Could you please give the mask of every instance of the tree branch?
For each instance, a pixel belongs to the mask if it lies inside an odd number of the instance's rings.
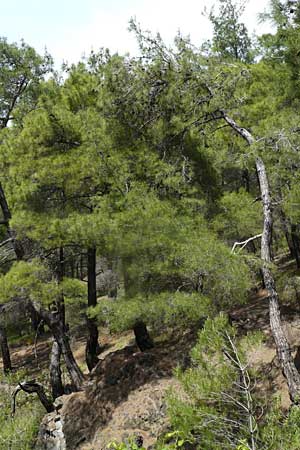
[[[239,242],[235,242],[232,248],[231,253],[234,253],[235,248],[240,245],[242,245],[242,247],[238,250],[240,251],[250,242],[258,238],[260,238],[262,237],[262,233],[257,235],[256,235],[247,239],[247,240]]]

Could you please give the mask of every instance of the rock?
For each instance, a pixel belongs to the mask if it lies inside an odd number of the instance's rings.
[[[67,450],[65,438],[63,431],[63,422],[60,416],[57,416],[56,411],[45,416],[40,426],[37,442],[35,446],[35,450]]]

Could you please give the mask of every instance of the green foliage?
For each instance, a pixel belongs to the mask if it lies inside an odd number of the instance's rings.
[[[209,18],[214,27],[213,34],[213,50],[221,57],[244,61],[245,62],[251,62],[253,57],[251,53],[251,41],[246,28],[245,24],[239,21],[244,9],[244,3],[236,3],[231,0],[219,0],[219,10],[217,16],[213,10],[210,11]]]
[[[0,301],[6,302],[13,298],[28,298],[47,307],[64,295],[68,319],[73,313],[79,323],[87,290],[84,282],[67,277],[59,282],[53,277],[51,258],[58,248],[69,249],[78,258],[88,247],[97,247],[98,255],[114,262],[121,285],[116,299],[103,299],[89,314],[116,331],[132,328],[139,320],[156,329],[175,326],[186,327],[208,317],[192,355],[193,366],[185,372],[177,372],[182,385],[182,399],[172,394],[169,407],[174,429],[162,445],[176,449],[192,444],[202,449],[220,449],[229,446],[241,450],[249,448],[250,437],[246,418],[238,408],[244,400],[243,392],[236,392],[240,371],[230,357],[236,337],[221,311],[247,300],[253,278],[245,254],[231,254],[232,243],[260,233],[262,226],[261,203],[253,200],[258,196],[257,181],[252,167],[256,156],[262,154],[267,165],[274,203],[295,223],[299,222],[299,177],[293,173],[300,165],[298,147],[299,35],[297,17],[291,18],[279,1],[273,1],[273,13],[278,29],[274,36],[264,36],[259,41],[260,61],[254,61],[254,52],[245,26],[239,21],[244,7],[229,0],[219,0],[219,13],[212,11],[209,16],[214,28],[213,44],[208,52],[195,49],[187,39],[177,36],[173,48],[168,48],[159,37],[144,33],[133,20],[130,25],[140,44],[141,58],[122,57],[101,51],[68,70],[67,79],[40,82],[51,64],[50,57],[41,58],[27,45],[8,44],[5,39],[0,40],[0,101],[2,129],[11,118],[11,100],[15,98],[14,125],[1,132],[0,158],[1,180],[13,215],[10,225],[20,239],[30,239],[38,249],[38,257],[15,263],[0,278]],[[298,422],[297,414],[293,411],[288,419],[279,418],[286,428],[282,438],[275,433],[271,442],[272,414],[266,418],[259,439],[276,447],[280,439],[297,442],[297,433],[289,434]],[[250,149],[224,121],[223,111],[227,111],[243,126],[248,127],[259,140]],[[235,343],[241,365],[246,365],[245,347],[250,345],[250,338]],[[284,287],[286,295],[295,290],[298,295],[298,279],[294,278]],[[111,445],[117,450],[137,450],[131,442]],[[280,242],[283,235],[275,221],[276,240]],[[3,239],[7,230],[3,226]]]
[[[183,440],[189,441],[198,448],[209,450],[227,448],[242,445],[244,441],[249,446],[250,435],[247,426],[247,416],[241,407],[245,399],[246,392],[238,389],[241,374],[239,367],[234,361],[238,358],[241,367],[245,367],[246,361],[245,349],[248,349],[259,341],[259,336],[247,337],[238,344],[236,348],[237,353],[233,353],[234,349],[231,343],[235,340],[235,330],[229,326],[225,317],[221,315],[212,320],[208,319],[205,323],[204,328],[199,334],[199,338],[196,346],[191,353],[192,359],[192,367],[183,372],[179,370],[177,374],[182,386],[182,391],[173,392],[169,399],[169,413],[173,427]]]
[[[263,446],[261,447],[270,450],[297,450],[300,445],[300,435],[299,431],[300,417],[300,411],[298,406],[293,406],[287,415],[283,413],[279,405],[279,402],[275,402],[274,405],[266,416],[265,421],[261,429],[261,434],[260,438]]]
[[[104,300],[103,298],[95,308],[91,310],[91,315],[98,317],[100,322],[104,323],[114,332],[122,330],[131,329],[137,321],[142,321],[151,325],[154,329],[159,330],[165,326],[183,326],[195,324],[201,319],[211,313],[213,309],[208,298],[198,293],[170,292],[163,292],[159,294],[153,294],[146,297],[141,295],[129,299],[123,298]]]
[[[140,446],[136,443],[136,439],[133,437],[132,437],[127,440],[128,441],[118,442],[114,441],[110,442],[107,446],[108,449],[113,450],[144,450],[146,449],[142,446]]]
[[[243,189],[240,189],[239,192],[226,193],[220,200],[220,208],[221,212],[214,218],[213,226],[223,239],[230,242],[239,241],[249,238],[261,232],[262,228],[262,214],[261,205],[253,199],[253,197]]]
[[[33,48],[29,46],[23,41],[19,45],[15,43],[9,44],[6,38],[0,37],[0,129],[6,127],[9,121],[13,118],[15,123],[19,121],[27,112],[31,110],[37,99],[38,95],[38,86],[40,81],[46,73],[51,70],[52,62],[51,57],[47,54],[43,57],[39,56]]]
[[[1,293],[1,301],[6,302],[14,298],[20,298],[24,299],[28,298],[35,302],[39,302],[45,305],[50,305],[64,293],[66,300],[74,301],[82,298],[86,292],[86,286],[78,280],[68,279],[59,284],[53,277],[50,270],[37,259],[35,259],[30,262],[21,261],[14,263],[9,272],[0,277]]]

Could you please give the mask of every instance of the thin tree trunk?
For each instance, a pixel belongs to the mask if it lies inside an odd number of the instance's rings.
[[[58,261],[58,265],[56,273],[57,278],[57,282],[60,284],[63,280],[65,273],[64,252],[64,248],[60,246],[59,250]],[[64,326],[66,325],[65,322],[65,311],[64,294],[62,293],[57,303],[58,305],[58,309],[60,317],[61,320]]]
[[[72,352],[70,345],[69,340],[64,328],[61,323],[56,324],[58,325],[52,326],[52,330],[54,337],[60,348],[68,371],[73,384],[73,388],[76,392],[82,390],[82,385],[84,380],[84,376],[82,372],[77,364]]]
[[[64,390],[62,381],[62,377],[60,365],[61,351],[59,346],[57,342],[54,340],[52,347],[50,358],[50,380],[52,391],[52,396],[54,400],[58,397],[64,394]]]
[[[295,261],[296,259],[297,268],[300,268],[300,242],[299,237],[297,231],[297,227],[295,224],[291,224],[291,234],[293,246]]]
[[[88,316],[86,317],[88,333],[86,348],[86,361],[89,371],[90,371],[96,366],[99,361],[97,354],[99,350],[98,337],[98,332],[97,321],[93,318],[89,318]],[[96,248],[89,248],[87,252],[88,279],[88,307],[93,307],[97,305],[96,277]]]
[[[291,257],[293,258],[295,257],[294,244],[292,238],[292,236],[289,229],[290,227],[290,225],[285,213],[281,207],[279,207],[279,216],[283,232],[285,236],[286,240],[289,250]]]
[[[151,349],[155,346],[154,345],[152,338],[150,336],[145,323],[141,321],[140,321],[135,324],[135,325],[133,329],[134,331],[137,347],[143,352],[146,350]]]
[[[243,170],[242,175],[242,179],[244,183],[245,190],[249,193],[250,191],[250,178],[248,169],[247,168]]]
[[[300,397],[300,375],[295,365],[292,355],[291,349],[283,330],[280,316],[279,301],[278,294],[275,286],[275,282],[270,269],[271,257],[272,225],[272,208],[268,181],[265,166],[263,161],[260,157],[256,157],[256,167],[260,188],[263,206],[264,222],[261,244],[261,257],[263,262],[262,273],[265,286],[269,293],[269,301],[270,325],[276,348],[278,357],[285,377],[287,382],[291,400],[295,403],[299,403]],[[255,140],[249,131],[239,126],[223,112],[223,118],[239,135],[245,139],[250,146],[254,144]]]
[[[12,239],[12,243],[17,259],[18,260],[19,260],[23,259],[25,252],[23,246],[21,242],[17,240],[15,231],[14,230],[10,228],[11,213],[8,204],[2,184],[0,182],[0,207],[2,211],[3,219],[3,223],[4,223],[6,227],[7,233]]]
[[[12,369],[12,368],[9,349],[7,339],[6,333],[4,328],[0,326],[0,344],[2,356],[3,364],[3,369],[4,373],[9,373]]]
[[[30,317],[31,323],[33,330],[38,334],[36,335],[41,335],[45,332],[44,325],[42,319],[36,312],[36,311],[31,309],[30,312]]]
[[[59,396],[63,395],[64,391],[61,370],[60,366],[61,362],[61,349],[56,339],[53,343],[50,358],[50,380],[53,398],[54,399]],[[65,322],[65,312],[64,297],[63,292],[57,302],[57,317],[60,323],[60,327],[62,327],[67,334],[67,328]],[[57,282],[60,283],[63,281],[64,273],[64,251],[63,247],[59,247],[58,261],[56,271]]]
[[[8,236],[12,239],[12,243],[16,256],[17,260],[21,260],[24,255],[24,249],[22,243],[16,239],[16,235],[15,231],[11,229],[9,223],[11,218],[11,214],[6,198],[3,188],[0,182],[0,207],[2,211],[3,219],[3,223],[6,227],[7,232]],[[0,332],[1,348],[3,360],[4,371],[7,372],[11,370],[11,365],[10,354],[6,335],[3,327]]]
[[[40,304],[34,301],[30,301],[30,306],[36,310],[40,314],[44,321],[50,329],[54,337],[60,348],[68,371],[73,385],[74,390],[78,391],[82,389],[82,385],[84,380],[84,376],[82,372],[76,362],[73,355],[70,345],[68,336],[64,325],[58,316],[42,308]]]

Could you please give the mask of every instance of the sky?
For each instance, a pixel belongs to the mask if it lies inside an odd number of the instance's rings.
[[[205,6],[209,10],[215,0],[9,0],[0,0],[0,36],[6,37],[9,42],[17,42],[23,39],[41,54],[46,47],[58,66],[64,61],[70,63],[77,62],[85,54],[103,47],[107,47],[113,52],[137,54],[137,45],[134,37],[128,30],[128,22],[131,17],[135,17],[143,29],[151,30],[153,33],[160,32],[165,42],[171,44],[179,29],[184,36],[190,35],[192,43],[197,46],[211,37],[212,30],[208,19],[202,15]],[[270,24],[259,24],[257,14],[264,11],[268,6],[269,0],[246,0],[246,7],[243,18],[251,34],[254,30],[259,34],[271,31]]]

